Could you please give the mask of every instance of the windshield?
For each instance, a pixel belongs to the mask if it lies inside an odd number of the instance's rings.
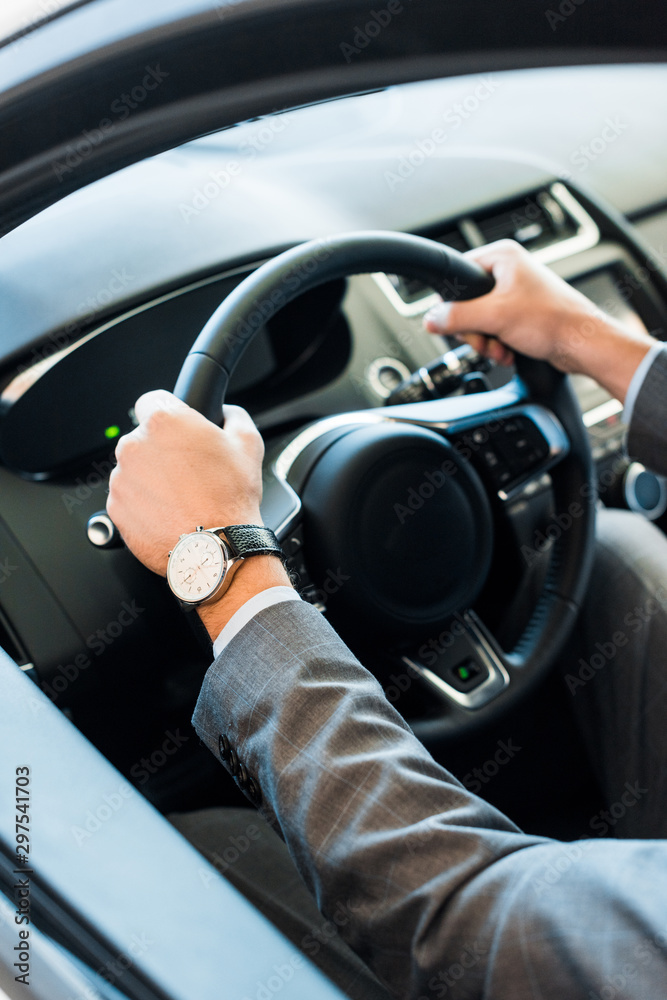
[[[92,0],[3,0],[0,9],[0,45],[4,44],[13,39],[23,36],[41,25],[59,16],[71,8],[83,5]]]

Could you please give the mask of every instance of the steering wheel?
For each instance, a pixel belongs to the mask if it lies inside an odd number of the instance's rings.
[[[506,386],[486,392],[336,415],[317,421],[298,433],[266,466],[263,517],[326,598],[329,614],[346,636],[371,637],[392,648],[410,675],[421,677],[443,706],[437,717],[410,722],[419,737],[432,740],[464,736],[513,707],[550,668],[573,626],[584,594],[592,562],[595,516],[594,472],[588,438],[570,381],[548,364],[516,356],[516,375]],[[395,233],[359,232],[313,241],[287,251],[259,267],[223,301],[198,336],[179,374],[175,394],[219,425],[228,383],[247,345],[268,320],[297,296],[326,282],[354,274],[382,271],[419,279],[448,299],[472,299],[491,290],[494,278],[462,255],[428,239]],[[485,583],[492,560],[494,525],[491,502],[505,502],[546,472],[550,472],[555,509],[547,572],[527,625],[513,649],[505,651],[471,608]]]

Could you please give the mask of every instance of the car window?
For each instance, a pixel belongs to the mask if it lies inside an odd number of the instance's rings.
[[[26,35],[48,21],[52,20],[69,10],[84,5],[92,0],[4,0],[0,9],[0,46]]]

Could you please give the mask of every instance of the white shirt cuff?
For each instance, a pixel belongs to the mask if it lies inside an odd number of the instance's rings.
[[[656,341],[649,350],[640,363],[636,370],[629,387],[626,396],[623,414],[623,422],[628,426],[630,425],[636,401],[644,381],[650,369],[657,354],[666,346],[662,341]]]
[[[301,600],[300,596],[292,587],[281,585],[264,590],[254,596],[238,609],[222,630],[215,641],[213,646],[214,658],[218,658],[228,644],[245,625],[256,615],[261,611],[276,604],[292,600]]]

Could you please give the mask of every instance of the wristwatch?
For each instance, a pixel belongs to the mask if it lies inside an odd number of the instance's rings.
[[[181,535],[173,550],[169,554],[167,580],[170,588],[184,607],[193,607],[210,603],[222,597],[230,585],[235,571],[241,561],[253,555],[274,554],[284,560],[283,551],[273,531],[262,526],[244,524],[205,529],[200,525],[195,531]]]

